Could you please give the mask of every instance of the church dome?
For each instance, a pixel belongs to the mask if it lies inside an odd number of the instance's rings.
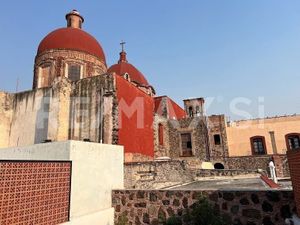
[[[122,76],[127,73],[129,76],[131,81],[132,81],[142,86],[146,86],[147,88],[149,85],[149,84],[144,75],[135,67],[127,61],[126,56],[126,52],[122,51],[120,54],[120,59],[117,64],[112,65],[108,70],[108,72],[112,73],[114,72],[117,74]]]
[[[75,50],[84,52],[95,56],[105,63],[106,62],[105,57],[103,50],[101,46],[95,38],[86,32],[81,29],[81,24],[83,23],[83,19],[76,10],[74,10],[65,16],[68,22],[68,27],[58,29],[50,33],[43,39],[39,45],[37,54],[40,54],[48,50],[56,49],[65,50],[63,49],[70,50]]]

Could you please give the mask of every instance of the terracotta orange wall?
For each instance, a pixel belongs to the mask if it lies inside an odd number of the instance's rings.
[[[161,101],[162,103],[162,98],[166,97],[164,96],[160,96],[162,97],[155,97],[154,99],[155,109],[155,113],[159,114],[157,115],[162,115],[163,111],[162,113],[162,108]]]
[[[172,100],[173,99],[168,98],[168,102],[169,116],[170,119],[181,119],[186,117],[186,113],[184,109],[183,109]]]
[[[265,137],[267,152],[269,154],[273,154],[273,150],[270,136],[269,132],[274,131],[275,138],[277,150],[277,154],[285,154],[287,149],[286,144],[285,135],[291,133],[300,133],[300,116],[288,116],[284,117],[271,118],[260,120],[251,120],[232,122],[230,126],[227,126],[226,130],[228,143],[229,152],[229,156],[245,156],[252,155],[251,145],[250,142],[250,138],[254,136],[263,136]]]
[[[161,102],[164,100],[162,99],[166,100],[167,104],[168,111],[168,115],[170,119],[181,119],[186,117],[186,113],[185,110],[180,107],[180,106],[167,96],[159,96],[161,97],[157,97],[154,99],[155,103],[155,113],[159,114],[157,115],[162,115],[163,112],[161,111],[163,110],[162,107]]]
[[[141,104],[138,109],[143,111],[143,128],[139,128],[137,122],[137,111],[129,118],[123,113],[119,111],[119,124],[122,120],[122,125],[118,131],[119,139],[119,144],[124,146],[125,153],[125,157],[131,153],[142,156],[153,158],[154,156],[154,135],[152,126],[154,117],[154,102],[153,98],[143,92],[132,84],[127,81],[123,78],[115,74],[117,91],[117,96],[119,103],[123,99],[129,107],[134,101],[138,96],[143,102],[143,108]],[[125,161],[131,161],[130,159]]]

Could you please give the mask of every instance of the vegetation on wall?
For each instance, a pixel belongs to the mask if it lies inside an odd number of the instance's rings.
[[[166,225],[180,225],[184,224],[191,225],[230,225],[231,223],[230,218],[220,214],[219,210],[218,210],[210,203],[209,202],[206,197],[201,196],[197,202],[192,205],[190,209],[185,212],[181,217],[174,216],[169,218],[166,222]]]

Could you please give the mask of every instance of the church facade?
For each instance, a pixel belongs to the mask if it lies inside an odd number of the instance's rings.
[[[66,15],[67,27],[58,29],[48,34],[39,45],[35,59],[33,83],[32,90],[18,93],[12,93],[0,92],[0,148],[14,147],[68,140],[76,140],[99,143],[123,145],[125,152],[125,162],[132,162],[146,161],[164,157],[186,160],[191,167],[201,167],[205,162],[209,162],[217,168],[228,168],[255,169],[252,161],[265,163],[271,159],[278,159],[279,166],[284,167],[286,149],[300,148],[300,116],[290,116],[235,122],[231,123],[227,122],[224,115],[214,115],[208,116],[204,114],[205,99],[201,98],[188,99],[184,100],[184,109],[167,96],[157,96],[154,88],[148,82],[146,78],[138,69],[128,62],[126,53],[122,47],[119,61],[114,65],[107,67],[104,51],[97,40],[82,29],[84,18],[74,9]],[[266,126],[260,127],[262,121]]]

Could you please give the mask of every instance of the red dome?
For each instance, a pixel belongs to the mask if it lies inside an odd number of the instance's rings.
[[[126,73],[128,73],[130,77],[131,81],[133,81],[143,86],[149,86],[149,84],[144,75],[136,68],[131,64],[127,62],[126,58],[126,54],[125,52],[121,52],[120,55],[121,57],[118,63],[111,66],[108,70],[109,74],[110,73],[114,72],[119,75],[123,75]]]
[[[76,28],[66,27],[68,28],[61,28],[54,31],[48,34],[41,42],[38,48],[37,55],[45,51],[53,49],[65,49],[82,51],[88,53],[97,57],[105,63],[106,63],[105,56],[102,48],[95,38],[86,32],[80,29]]]

